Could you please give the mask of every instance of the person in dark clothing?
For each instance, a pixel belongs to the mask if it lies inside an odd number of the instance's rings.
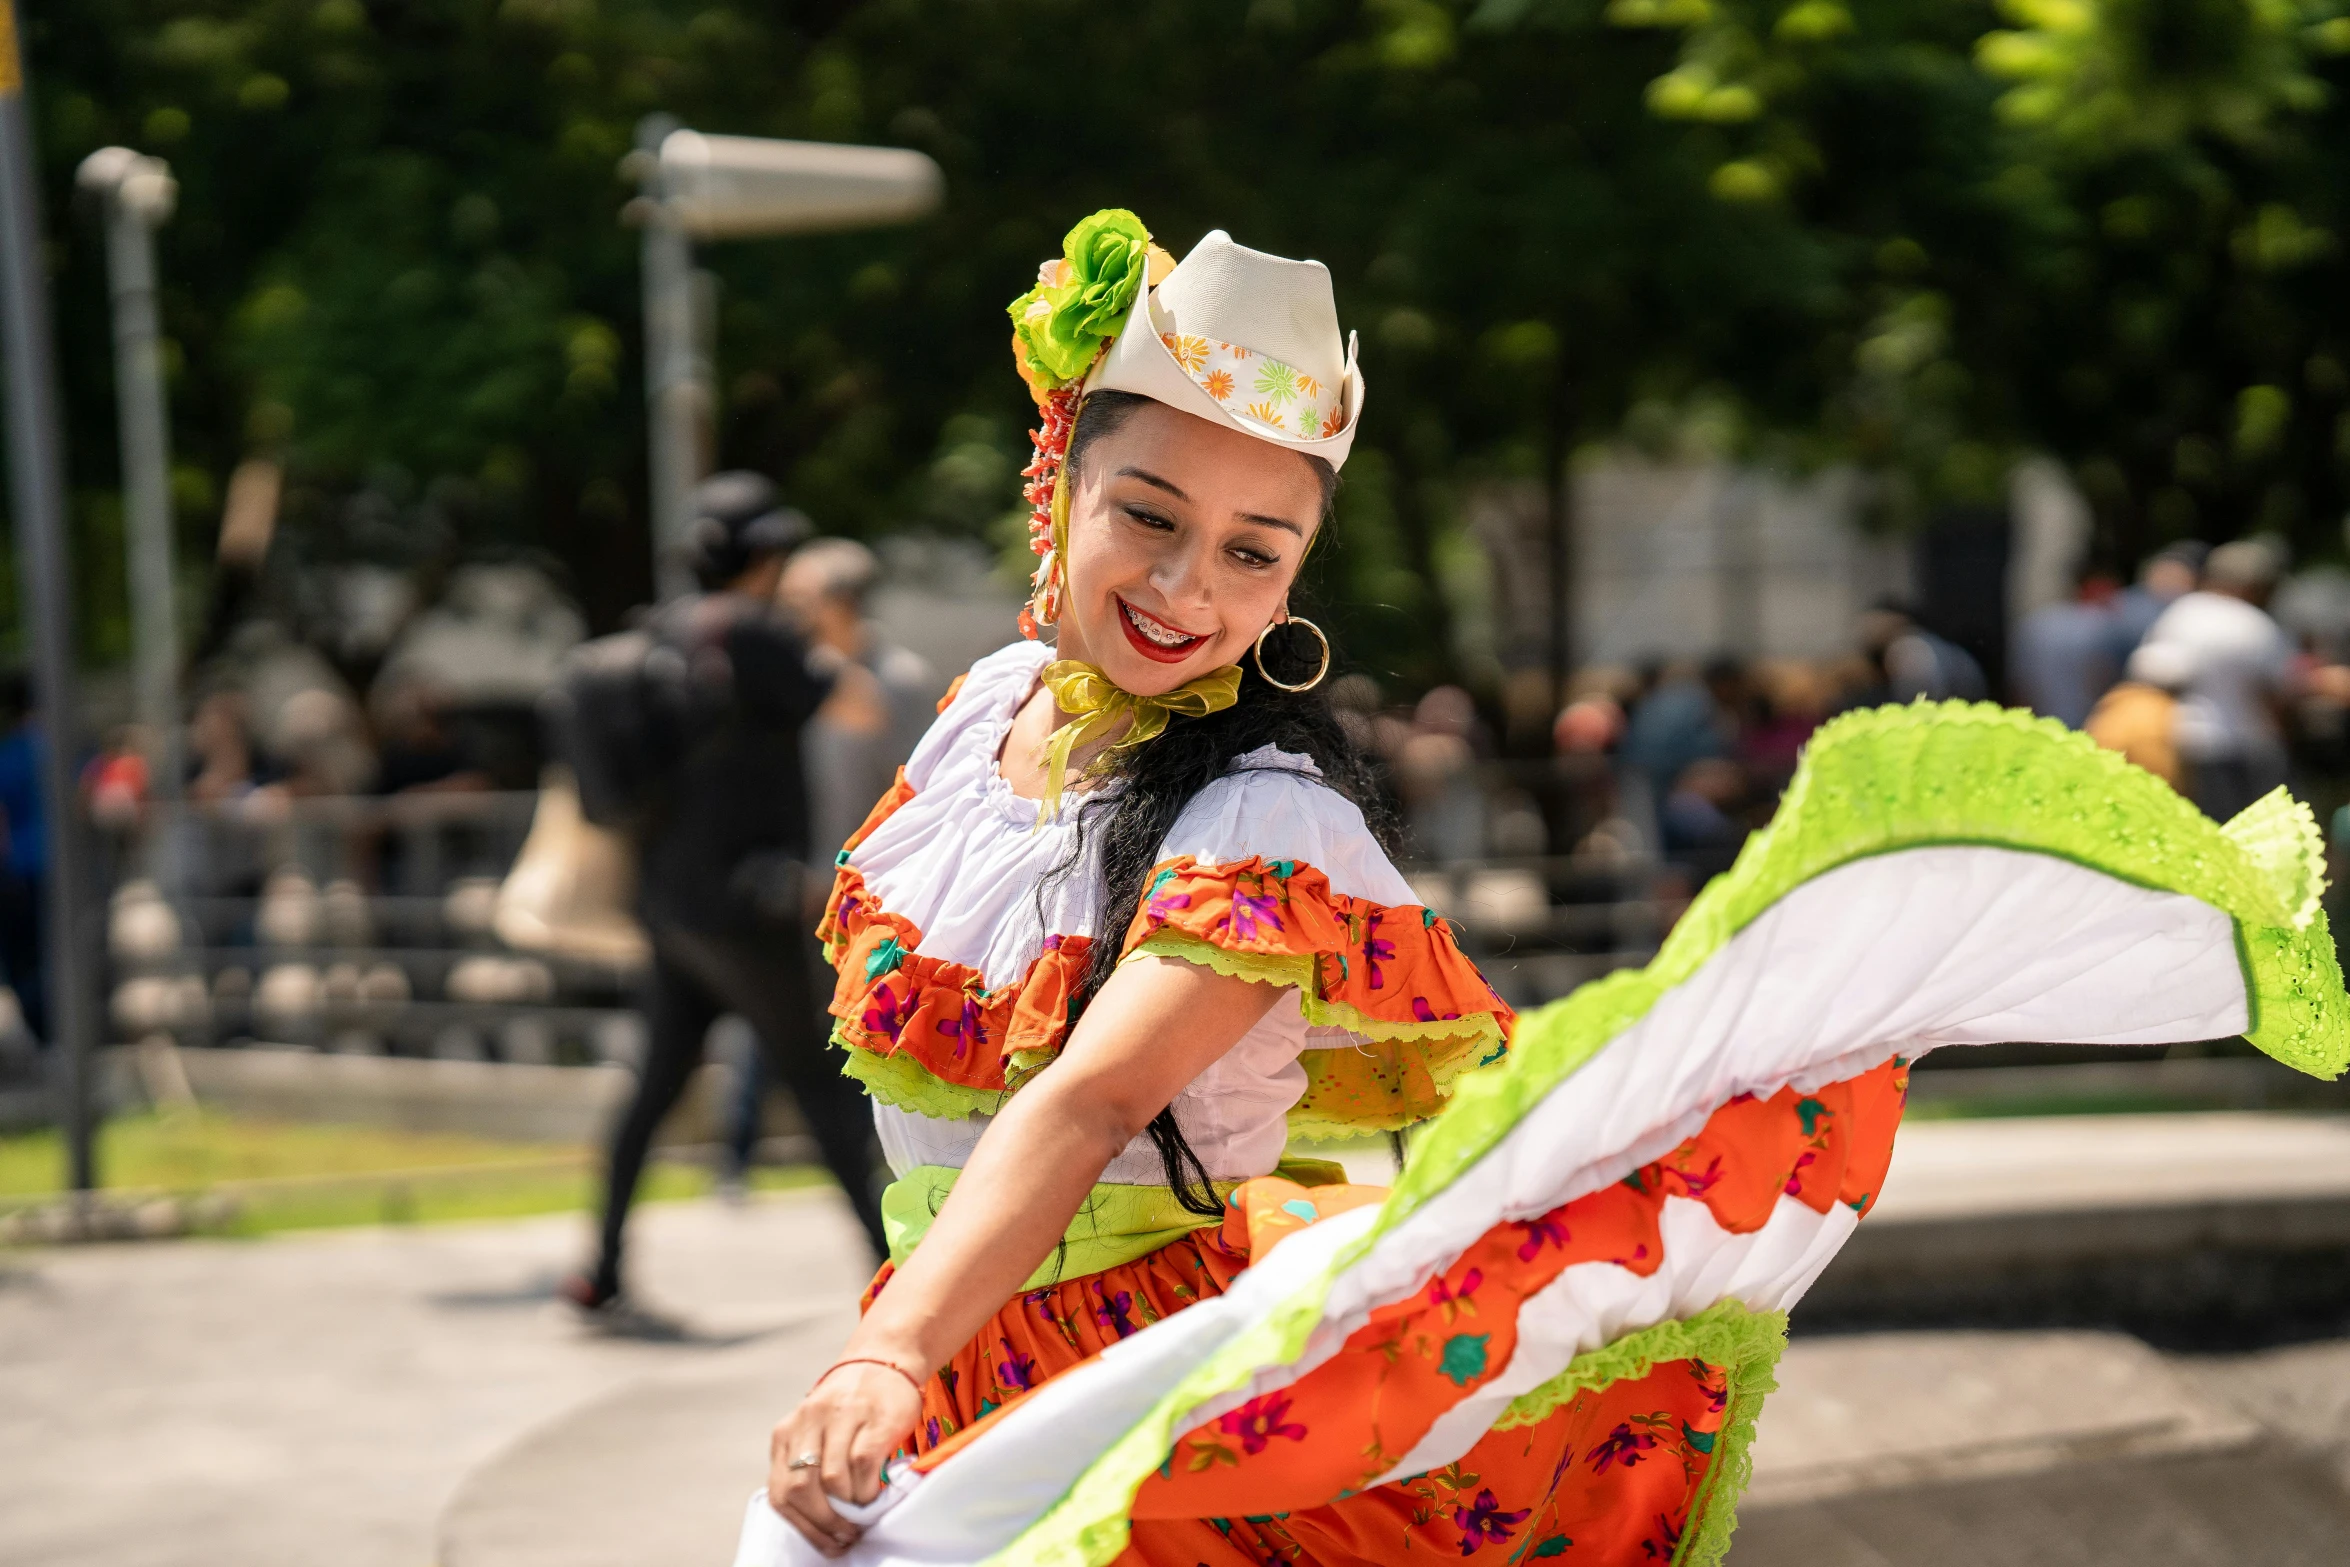
[[[28,674],[19,668],[0,673],[0,978],[14,989],[25,1024],[35,1039],[49,1041],[43,910],[48,844],[40,778],[45,743],[35,711]]]
[[[680,743],[638,837],[638,911],[653,948],[645,1007],[649,1038],[637,1093],[613,1130],[598,1260],[564,1292],[582,1310],[615,1323],[632,1314],[622,1291],[622,1243],[626,1217],[654,1133],[701,1062],[710,1025],[725,1012],[743,1016],[758,1036],[769,1078],[788,1087],[876,1250],[885,1256],[871,1118],[858,1088],[833,1061],[814,977],[820,957],[803,911],[809,822],[799,732],[830,690],[774,600],[784,555],[807,529],[803,517],[778,505],[773,487],[756,474],[720,473],[698,488],[691,548],[702,592],[664,605],[651,619],[649,663],[666,662],[660,685],[682,693]]]

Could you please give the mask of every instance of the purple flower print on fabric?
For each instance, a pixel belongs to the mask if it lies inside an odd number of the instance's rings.
[[[1103,1291],[1101,1295],[1102,1304],[1095,1309],[1094,1315],[1101,1324],[1110,1328],[1122,1339],[1136,1333],[1137,1327],[1132,1318],[1134,1304],[1131,1292],[1120,1291],[1113,1295]]]
[[[1545,1246],[1565,1246],[1572,1237],[1564,1225],[1554,1218],[1544,1216],[1528,1221],[1517,1221],[1517,1227],[1525,1232],[1527,1238],[1519,1246],[1517,1254],[1520,1261],[1531,1262]]]
[[[912,1014],[910,998],[899,996],[889,985],[881,985],[872,991],[862,1019],[864,1028],[869,1032],[884,1035],[894,1043],[899,1039]]]
[[[1274,1437],[1302,1441],[1308,1434],[1308,1427],[1286,1420],[1292,1401],[1282,1393],[1269,1393],[1253,1399],[1221,1417],[1217,1423],[1222,1431],[1239,1439],[1245,1453],[1251,1456],[1262,1453]]]
[[[1006,1340],[1001,1340],[1007,1358],[996,1367],[1001,1385],[1025,1392],[1033,1388],[1040,1381],[1034,1359],[1021,1353]]]
[[[1656,1447],[1657,1439],[1652,1435],[1633,1431],[1629,1423],[1621,1423],[1594,1448],[1588,1457],[1594,1472],[1604,1474],[1612,1464],[1619,1462],[1628,1469],[1640,1462],[1649,1450]]]
[[[1145,912],[1148,919],[1154,924],[1163,924],[1176,911],[1191,908],[1193,901],[1188,892],[1172,892],[1167,890],[1177,877],[1177,872],[1172,868],[1165,868],[1157,872],[1149,886]]]
[[[1380,964],[1395,961],[1396,951],[1393,942],[1376,935],[1383,916],[1380,911],[1372,911],[1366,917],[1363,950],[1370,987],[1375,990],[1384,987],[1385,973]]]
[[[964,1059],[971,1047],[984,1045],[986,1039],[983,1014],[976,996],[966,991],[959,1016],[941,1021],[938,1026],[941,1033],[956,1040],[954,1055],[957,1060]]]
[[[1230,912],[1227,918],[1227,928],[1235,939],[1245,941],[1261,939],[1267,932],[1280,932],[1284,928],[1278,913],[1278,900],[1268,895],[1255,894],[1236,889],[1233,895]]]
[[[1530,1516],[1531,1509],[1504,1510],[1492,1489],[1480,1489],[1473,1501],[1454,1510],[1454,1523],[1463,1532],[1459,1552],[1466,1558],[1486,1544],[1505,1544],[1511,1537],[1512,1531]]]

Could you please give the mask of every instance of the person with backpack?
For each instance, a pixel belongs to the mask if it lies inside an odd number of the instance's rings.
[[[721,1014],[739,1014],[756,1031],[771,1079],[788,1087],[877,1252],[885,1255],[871,1120],[860,1092],[833,1060],[813,974],[820,957],[803,915],[811,845],[800,729],[823,703],[832,684],[777,606],[776,591],[786,554],[809,529],[759,474],[718,473],[697,488],[689,546],[700,591],[660,606],[643,629],[589,644],[575,656],[549,706],[556,749],[573,765],[588,820],[626,832],[638,854],[637,910],[652,949],[646,995],[647,1045],[637,1091],[612,1131],[598,1256],[591,1270],[566,1282],[564,1296],[595,1321],[622,1327],[639,1316],[622,1290],[624,1224],[654,1133],[703,1059],[706,1033]]]

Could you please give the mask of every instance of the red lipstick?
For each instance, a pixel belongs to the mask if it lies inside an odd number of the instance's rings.
[[[1119,611],[1118,620],[1128,642],[1141,655],[1156,662],[1171,664],[1183,662],[1191,656],[1206,639],[1203,635],[1186,635],[1181,643],[1163,644],[1146,637],[1136,624],[1136,615],[1145,613],[1132,609],[1123,599],[1112,595]],[[1179,628],[1169,627],[1155,617],[1146,616],[1153,624],[1171,631]]]

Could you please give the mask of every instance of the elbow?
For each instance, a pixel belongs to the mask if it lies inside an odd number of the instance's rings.
[[[1105,1164],[1146,1131],[1163,1106],[1143,1104],[1088,1076],[1071,1075],[1056,1082],[1054,1073],[1045,1073],[1013,1101],[1031,1100],[1031,1112],[1047,1118],[1049,1123],[1063,1126],[1083,1139],[1090,1150],[1099,1150]]]

